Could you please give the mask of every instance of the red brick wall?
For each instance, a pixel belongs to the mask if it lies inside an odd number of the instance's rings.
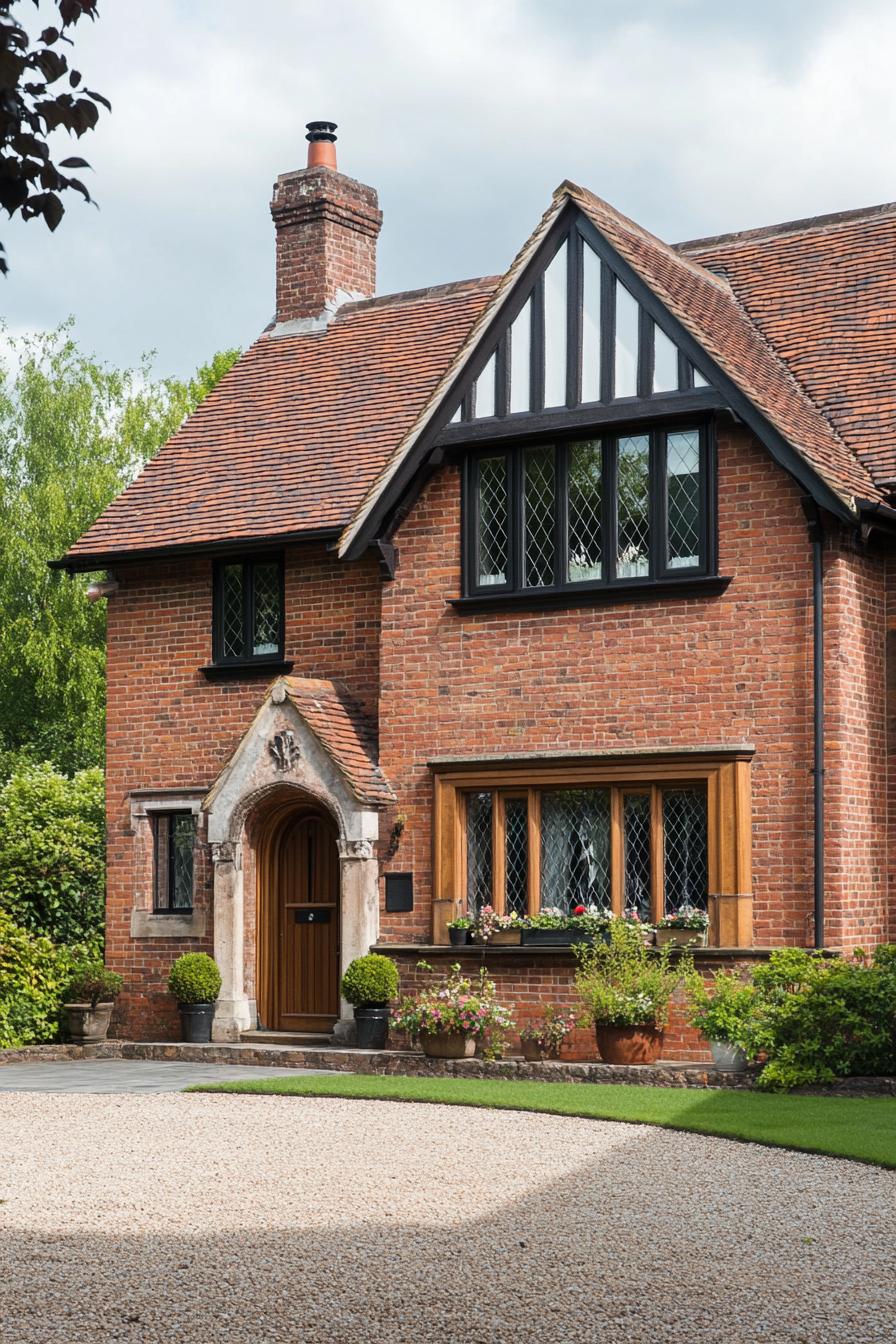
[[[458,949],[449,956],[438,955],[431,959],[434,976],[418,968],[418,957],[411,953],[396,953],[399,969],[401,994],[410,994],[424,987],[429,987],[455,963],[460,964],[464,975],[475,980],[483,963],[490,979],[495,983],[497,1000],[512,1007],[516,1028],[509,1037],[508,1053],[519,1053],[518,1029],[539,1019],[543,1005],[549,1003],[562,1010],[580,1013],[581,1005],[576,997],[574,980],[576,963],[571,953],[529,956],[522,952],[485,954]],[[680,989],[670,1005],[670,1019],[664,1035],[663,1058],[707,1062],[711,1057],[706,1041],[687,1023],[684,995]],[[574,1060],[596,1059],[597,1055],[594,1028],[577,1026],[567,1039],[562,1058]],[[697,965],[706,983],[721,962],[702,957]],[[746,980],[755,961],[743,958],[737,965]],[[397,1047],[409,1043],[396,1034],[389,1043]],[[733,963],[728,961],[725,968],[730,969]]]
[[[448,603],[460,585],[459,471],[449,466],[432,479],[395,537],[401,558],[395,580],[383,589],[380,761],[398,794],[408,823],[391,868],[415,873],[415,911],[407,916],[384,916],[382,937],[396,941],[429,938],[431,888],[431,778],[425,762],[434,756],[677,747],[749,742],[756,748],[752,771],[755,942],[759,945],[812,942],[812,785],[811,552],[799,490],[744,431],[731,429],[718,434],[719,571],[734,578],[723,596],[565,609],[459,614]],[[883,780],[883,595],[881,562],[840,547],[828,553],[828,677],[831,697],[828,789],[833,903],[836,935],[856,931],[839,908],[848,904],[867,941],[879,926],[883,900],[883,789],[872,801],[872,779]]]
[[[204,941],[130,939],[130,922],[134,899],[134,840],[131,830],[129,795],[133,790],[187,788],[206,791],[231,756],[263,700],[270,680],[208,682],[198,669],[211,661],[212,561],[208,558],[188,558],[149,566],[119,566],[120,590],[108,604],[107,816],[108,832],[107,954],[109,964],[123,972],[127,982],[116,1015],[120,1034],[173,1035],[177,1015],[163,988],[171,961],[184,950],[211,950],[211,870],[200,846],[196,908],[209,911]],[[346,567],[318,544],[288,550],[285,569],[286,656],[294,661],[294,675],[341,679],[374,717],[377,709],[380,576],[373,558]]]

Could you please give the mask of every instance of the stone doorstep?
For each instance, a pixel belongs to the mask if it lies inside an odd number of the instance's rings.
[[[196,1045],[167,1042],[135,1042],[112,1040],[92,1046],[52,1045],[0,1050],[0,1064],[98,1060],[142,1060],[305,1068],[375,1075],[434,1077],[443,1076],[580,1083],[618,1083],[689,1088],[750,1090],[754,1087],[755,1071],[732,1073],[685,1061],[663,1060],[654,1065],[618,1066],[596,1062],[561,1062],[527,1063],[521,1057],[495,1061],[481,1059],[435,1060],[416,1052],[392,1050],[364,1051],[348,1047],[293,1046],[213,1043]],[[797,1089],[800,1093],[832,1096],[896,1096],[895,1077],[848,1078],[828,1087]]]

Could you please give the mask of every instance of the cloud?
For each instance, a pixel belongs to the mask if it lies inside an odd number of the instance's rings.
[[[102,207],[98,212],[73,201],[56,235],[14,222],[2,230],[13,270],[2,291],[7,319],[29,327],[50,326],[73,312],[84,343],[115,362],[133,362],[143,349],[157,348],[161,372],[186,372],[221,346],[248,343],[271,315],[273,293],[273,233],[267,206],[275,174],[303,165],[305,120],[329,116],[340,124],[340,168],[378,187],[386,217],[379,254],[381,292],[503,270],[565,176],[581,181],[664,237],[682,238],[881,201],[895,194],[890,169],[896,118],[888,58],[896,39],[896,14],[884,0],[813,0],[726,6],[704,0],[583,0],[375,0],[333,0],[328,4],[274,0],[249,8],[235,0],[104,0],[99,21],[76,32],[76,57],[89,85],[111,97],[114,111],[80,147],[95,169],[90,185]]]

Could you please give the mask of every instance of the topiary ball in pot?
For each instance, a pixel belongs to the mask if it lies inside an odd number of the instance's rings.
[[[101,961],[78,961],[73,967],[72,973],[63,993],[64,1012],[69,1040],[75,1044],[94,1044],[106,1039],[109,1027],[114,1000],[122,987],[122,976],[107,969]]]
[[[344,998],[354,1006],[358,1047],[364,1049],[384,1049],[387,1041],[389,1020],[388,1002],[398,993],[398,971],[394,960],[379,954],[370,954],[353,960],[342,979],[341,991]]]
[[[220,992],[222,982],[220,972],[212,957],[204,953],[188,953],[177,958],[169,971],[168,988],[177,1001],[181,1017],[184,1040],[190,1043],[206,1043],[210,1042],[215,1002]]]

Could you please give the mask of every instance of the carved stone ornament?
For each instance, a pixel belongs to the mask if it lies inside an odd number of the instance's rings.
[[[236,846],[234,842],[230,841],[224,841],[222,842],[215,842],[211,844],[212,857],[214,864],[231,863],[235,862],[236,852]]]
[[[284,772],[292,771],[300,755],[299,747],[292,732],[288,730],[282,730],[274,735],[270,743],[269,748],[277,769]]]
[[[339,854],[342,859],[373,859],[374,849],[372,841],[366,839],[354,840],[339,839],[338,844]]]

